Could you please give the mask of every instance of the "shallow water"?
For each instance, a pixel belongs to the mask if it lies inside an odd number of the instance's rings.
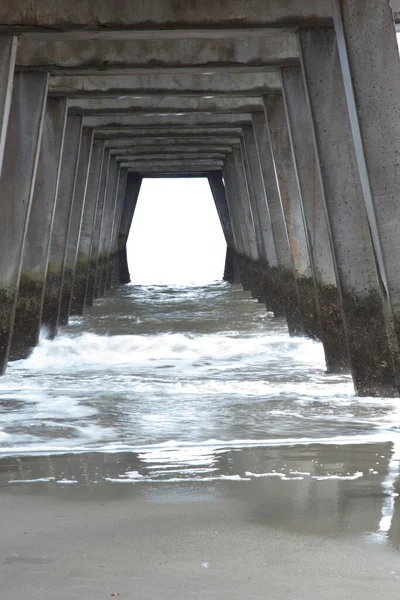
[[[41,342],[28,359],[11,363],[6,376],[0,379],[0,483],[3,491],[20,489],[57,494],[61,487],[66,493],[85,494],[84,487],[96,488],[96,495],[136,493],[144,483],[168,495],[171,485],[236,485],[234,496],[244,501],[256,517],[290,529],[311,530],[330,535],[358,535],[380,543],[400,544],[398,488],[400,403],[392,399],[355,398],[350,376],[326,374],[322,345],[312,340],[289,337],[284,322],[276,319],[239,287],[219,282],[201,287],[125,286],[96,303],[89,313],[72,321],[53,342],[46,339],[44,331]]]

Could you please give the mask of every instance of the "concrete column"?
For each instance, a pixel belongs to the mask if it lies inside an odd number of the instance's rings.
[[[321,339],[321,331],[317,306],[315,284],[313,274],[313,267],[310,257],[298,188],[295,173],[290,145],[286,115],[282,95],[264,97],[265,109],[280,195],[293,262],[304,334],[312,338]]]
[[[100,239],[104,215],[104,205],[106,184],[110,154],[110,150],[105,150],[104,154],[99,186],[98,200],[96,214],[94,229],[90,252],[90,263],[87,288],[85,302],[85,306],[92,307],[95,294],[96,275],[98,266],[99,250]]]
[[[345,319],[352,373],[356,391],[359,395],[398,396],[398,388],[394,366],[398,360],[388,327],[382,298],[383,294],[382,284],[378,274],[376,261],[352,136],[340,63],[334,30],[324,29],[301,30],[299,37],[303,72],[314,124],[315,142],[320,161],[320,174],[324,190],[326,207],[332,238]]]
[[[281,313],[285,314],[290,335],[301,335],[304,331],[297,287],[294,271],[292,253],[289,242],[275,166],[266,119],[263,113],[253,113],[253,123],[256,141],[271,221],[279,270],[279,274],[275,278],[274,290],[277,298],[276,302],[277,308],[273,311],[277,314],[281,305]],[[273,277],[276,272],[273,268],[271,275]]]
[[[32,201],[44,121],[48,81],[48,76],[44,73],[19,73],[15,75],[12,99],[4,154],[2,174],[0,180],[0,208],[1,220],[0,255],[0,372],[4,372],[8,358],[15,312],[17,295],[22,265],[22,259],[27,228]]]
[[[120,229],[125,193],[127,177],[128,172],[126,168],[121,168],[118,183],[116,199],[116,208],[113,226],[112,230],[111,239],[109,258],[107,270],[106,288],[109,289],[114,285],[119,285],[119,273],[118,250],[118,238]]]
[[[83,314],[85,300],[88,281],[88,276],[90,257],[90,252],[95,223],[97,205],[101,178],[102,165],[104,154],[104,140],[95,140],[93,144],[89,170],[86,197],[83,213],[75,271],[70,314],[73,315],[79,315]]]
[[[109,278],[110,260],[112,241],[114,226],[116,220],[117,204],[118,192],[121,173],[121,168],[118,162],[116,163],[116,167],[112,192],[109,227],[107,234],[105,250],[105,260],[102,279],[102,291],[104,295],[109,288]]]
[[[39,342],[44,293],[49,257],[51,235],[55,211],[63,144],[65,132],[67,112],[67,98],[48,98],[47,102],[41,146],[33,196],[23,255],[21,275],[16,308],[10,355],[11,360],[26,358],[30,351]]]
[[[117,165],[115,157],[111,156],[110,155],[107,173],[104,204],[104,215],[100,237],[98,263],[96,275],[95,292],[95,298],[103,296],[105,293],[106,281],[106,268],[108,255],[107,252],[109,242],[113,216],[113,210],[115,207],[113,191],[114,191],[114,182],[117,175]]]
[[[134,214],[142,183],[142,178],[139,174],[128,172],[125,189],[123,208],[121,218],[120,227],[118,235],[118,251],[119,273],[119,283],[124,285],[131,282],[127,258],[126,246]]]
[[[83,128],[81,136],[81,141],[78,160],[76,168],[75,183],[69,226],[68,238],[65,258],[63,270],[63,279],[59,319],[59,325],[63,326],[67,325],[71,307],[72,296],[82,224],[85,205],[88,180],[92,152],[94,133],[93,129]]]
[[[240,261],[244,254],[244,247],[239,219],[235,203],[235,198],[228,172],[225,160],[223,170],[223,177],[227,201],[231,220],[233,240],[234,258],[234,283],[241,283],[240,268]]]
[[[69,228],[73,203],[76,170],[80,147],[82,126],[82,117],[75,115],[68,115],[65,134],[55,212],[51,238],[43,306],[42,322],[47,328],[49,337],[54,338],[58,328],[64,264],[66,256]]]
[[[400,276],[398,259],[400,248],[398,225],[400,219],[400,62],[392,11],[388,0],[371,0],[367,3],[357,0],[349,0],[345,3],[332,0],[336,36],[352,133],[364,200],[380,279],[383,290],[383,302],[389,325],[394,321],[394,335],[399,346],[400,336]],[[399,380],[399,366],[396,362],[397,379]]]
[[[224,182],[220,171],[217,171],[208,173],[208,180],[216,208],[220,221],[227,247],[223,280],[233,282],[235,281],[235,273],[234,246],[233,233],[231,221]]]
[[[323,342],[328,372],[342,372],[350,369],[347,341],[341,307],[341,300],[337,282],[336,266],[332,252],[331,233],[327,222],[324,198],[320,180],[318,162],[315,150],[312,118],[307,101],[300,67],[290,67],[282,69],[282,84],[292,152],[303,215],[306,226],[307,241],[313,265]]]
[[[247,231],[247,235],[249,247],[249,258],[254,261],[258,260],[259,254],[252,211],[251,208],[249,193],[244,167],[242,154],[240,146],[233,149],[233,158],[235,167],[239,198],[238,210],[243,214],[243,222]]]
[[[248,246],[247,235],[245,235],[244,226],[241,219],[241,215],[238,210],[238,192],[234,169],[234,164],[232,156],[227,156],[224,162],[224,166],[223,173],[230,213],[232,218],[233,231],[236,251],[242,256],[246,256],[250,253]]]
[[[0,174],[1,176],[3,162],[5,145],[10,112],[14,76],[14,72],[18,41],[16,36],[1,36],[0,41]]]

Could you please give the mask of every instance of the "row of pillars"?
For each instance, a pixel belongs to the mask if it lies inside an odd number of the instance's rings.
[[[223,174],[224,191],[217,175],[210,175],[214,195],[226,193],[230,224],[225,226],[225,234],[235,268],[230,268],[231,275],[278,316],[285,316],[291,335],[305,335],[323,342],[328,372],[350,372],[358,395],[398,397],[400,388],[400,271],[398,267],[400,254],[400,66],[392,13],[387,2],[371,2],[371,11],[355,2],[338,3],[334,16],[336,29],[308,29],[299,31],[300,65],[281,68],[282,95],[264,97],[264,113],[253,113],[251,126],[244,126],[241,145],[225,160]]]
[[[0,239],[0,371],[4,373],[8,360],[25,358],[38,342],[41,327],[46,326],[50,337],[54,337],[59,327],[67,324],[69,316],[82,314],[84,308],[92,305],[94,299],[103,296],[113,283],[119,281],[119,261],[122,266],[121,279],[128,277],[123,267],[126,241],[142,178],[120,166],[107,148],[105,140],[95,138],[94,131],[84,127],[81,115],[68,114],[68,99],[48,97],[48,77],[46,73],[14,73],[15,41],[9,38],[0,41],[0,88],[1,92],[0,187],[1,232]]]

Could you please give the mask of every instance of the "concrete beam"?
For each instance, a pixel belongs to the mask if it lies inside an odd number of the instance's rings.
[[[155,127],[151,126],[144,126],[136,127],[133,125],[120,128],[98,127],[95,131],[95,137],[123,141],[137,139],[141,137],[150,140],[153,138],[166,138],[175,137],[184,138],[203,137],[209,139],[218,139],[229,136],[230,137],[234,136],[238,138],[242,135],[242,129],[234,125],[217,126],[218,124],[212,124],[194,126],[190,127],[186,126],[169,127],[161,126]]]
[[[201,74],[197,75],[181,73],[172,77],[162,72],[138,75],[110,75],[102,73],[98,75],[68,76],[63,77],[54,75],[50,76],[49,83],[49,93],[53,95],[66,95],[70,98],[111,97],[122,99],[126,96],[143,97],[147,98],[156,95],[170,95],[187,97],[222,96],[227,97],[231,94],[238,96],[242,94],[247,97],[279,92],[281,88],[281,84],[278,70],[265,71],[254,73],[235,73]]]
[[[223,164],[223,160],[211,159],[196,159],[185,161],[181,159],[179,160],[174,160],[161,160],[147,161],[147,162],[139,160],[133,161],[128,161],[119,163],[122,168],[126,168],[132,171],[136,171],[142,173],[150,173],[154,168],[156,169],[160,168],[167,172],[170,167],[175,167],[182,170],[185,166],[191,170],[199,168],[203,171],[219,169],[222,169]]]
[[[267,5],[264,0],[248,0],[244,9],[242,0],[232,0],[228,3],[217,3],[213,0],[195,0],[189,4],[185,3],[177,4],[175,0],[150,0],[132,3],[128,0],[121,0],[116,4],[111,4],[106,0],[99,0],[95,5],[88,0],[60,0],[55,8],[51,0],[41,0],[32,4],[31,0],[3,0],[0,7],[0,23],[5,27],[14,27],[22,33],[21,28],[44,35],[48,29],[50,33],[73,32],[95,32],[97,37],[114,31],[117,35],[128,31],[170,29],[186,30],[186,35],[190,37],[190,28],[229,28],[271,26],[296,26],[309,24],[321,25],[331,21],[331,6],[329,0],[304,0],[300,2],[296,0],[270,0]]]
[[[98,130],[106,128],[110,130],[118,130],[118,134],[122,133],[124,128],[139,127],[183,127],[201,127],[216,126],[220,128],[227,126],[239,127],[245,124],[251,124],[251,113],[223,113],[219,114],[205,113],[196,114],[192,113],[177,112],[177,114],[159,115],[149,114],[118,116],[103,116],[84,117],[84,122],[85,126]]]
[[[113,155],[119,164],[123,164],[129,162],[139,162],[145,165],[160,161],[164,162],[165,161],[172,162],[170,161],[192,162],[204,159],[209,162],[216,161],[220,161],[225,158],[227,153],[216,153],[208,151],[186,154],[184,150],[180,152],[178,151],[171,153],[153,153],[144,155],[138,154],[139,155],[124,154],[124,153]]]
[[[119,157],[123,156],[126,157],[131,156],[135,157],[140,156],[144,158],[153,156],[156,154],[160,154],[163,156],[168,156],[172,154],[179,154],[185,156],[192,156],[196,154],[213,154],[224,155],[232,151],[232,146],[237,144],[232,144],[231,146],[207,145],[191,146],[177,145],[171,140],[169,147],[160,146],[158,143],[151,146],[146,146],[134,148],[130,147],[114,148],[110,148],[111,155]],[[217,139],[214,143],[217,144]]]
[[[193,148],[230,148],[234,145],[240,144],[240,137],[212,138],[204,138],[199,136],[187,138],[171,137],[139,137],[131,139],[117,139],[105,140],[105,147],[109,149],[113,154],[120,149],[144,151],[149,151],[155,148],[161,148],[168,150],[171,145],[176,148],[182,148],[184,147],[188,149]]]
[[[226,98],[222,97],[214,98],[186,98],[170,96],[150,96],[152,97],[137,98],[133,97],[112,99],[75,99],[69,100],[69,112],[76,114],[80,114],[84,116],[100,115],[113,115],[136,114],[169,114],[199,112],[228,113],[240,112],[245,113],[263,109],[262,97],[234,97]]]

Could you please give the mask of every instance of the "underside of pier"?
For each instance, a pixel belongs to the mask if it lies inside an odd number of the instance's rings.
[[[239,283],[278,317],[286,319],[291,336],[308,336],[323,343],[328,372],[351,372],[358,395],[398,397],[400,392],[400,236],[400,67],[395,27],[400,18],[400,0],[226,0],[117,0],[2,0],[0,7],[0,325],[0,371],[4,373],[8,360],[26,357],[36,344],[43,324],[53,337],[72,315],[79,315],[113,286],[130,282],[126,245],[143,177],[207,177],[227,244],[225,280]]]

